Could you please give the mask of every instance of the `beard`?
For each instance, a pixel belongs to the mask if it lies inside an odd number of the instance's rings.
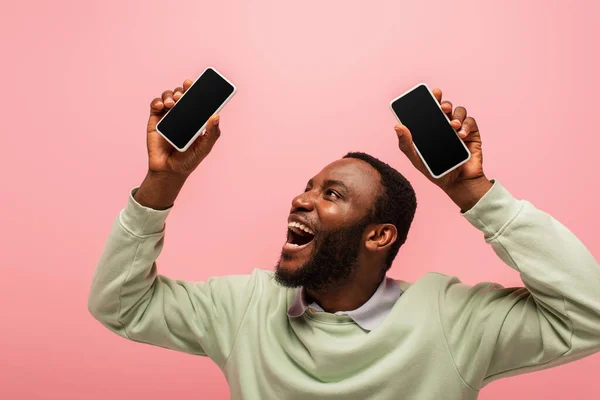
[[[294,270],[280,269],[280,262],[276,265],[274,277],[275,281],[284,287],[293,288],[303,287],[315,291],[323,291],[350,280],[357,268],[359,255],[363,232],[369,223],[367,218],[350,227],[319,233],[315,236],[313,250],[308,261],[300,267]],[[284,253],[282,259],[289,258]]]

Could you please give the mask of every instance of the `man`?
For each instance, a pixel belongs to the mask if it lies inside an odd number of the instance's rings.
[[[400,124],[395,127],[401,150],[420,171],[443,190],[507,265],[520,272],[525,288],[506,288],[493,284],[465,285],[456,278],[430,272],[412,284],[385,276],[408,232],[417,204],[410,183],[392,167],[364,153],[352,153],[330,164],[309,181],[305,191],[293,199],[288,224],[288,237],[275,271],[254,270],[251,274],[210,278],[205,282],[186,282],[157,275],[156,260],[162,250],[166,218],[184,182],[211,150],[220,134],[218,114],[210,118],[207,131],[185,154],[175,151],[154,129],[164,112],[173,106],[192,82],[186,80],[182,86],[152,101],[147,133],[149,172],[141,185],[132,189],[126,206],[115,220],[92,283],[88,306],[94,317],[111,330],[131,340],[209,357],[217,363],[229,382],[232,399],[476,399],[481,387],[496,379],[566,363],[600,350],[600,267],[582,243],[563,225],[525,200],[516,200],[498,181],[488,180],[483,171],[481,139],[476,122],[463,107],[453,108],[438,89],[433,92],[472,154],[470,161],[441,179],[431,179],[416,153],[409,130]]]

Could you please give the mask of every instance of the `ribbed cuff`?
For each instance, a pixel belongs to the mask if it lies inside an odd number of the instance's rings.
[[[464,213],[461,213],[470,223],[478,229],[484,232],[486,238],[492,237],[502,230],[520,211],[523,205],[523,200],[518,200],[506,189],[496,181],[492,179],[493,185],[479,201],[470,209]]]
[[[164,229],[166,219],[173,206],[164,210],[157,210],[143,206],[134,199],[134,195],[139,188],[139,185],[130,190],[128,200],[125,208],[120,211],[120,221],[123,226],[137,236],[146,236],[161,233]]]

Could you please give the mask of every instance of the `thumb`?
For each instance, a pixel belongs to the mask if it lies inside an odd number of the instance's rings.
[[[214,114],[209,120],[206,127],[206,131],[202,134],[197,139],[192,146],[194,153],[198,153],[204,157],[209,154],[213,146],[217,140],[220,136],[221,132],[219,126],[220,117],[218,114]]]
[[[397,124],[394,129],[398,137],[399,143],[399,147],[401,150],[416,167],[419,161],[418,155],[414,147],[412,139],[412,135],[409,129],[405,126],[401,124]]]
[[[220,116],[218,114],[214,114],[209,120],[206,130],[205,135],[207,135],[208,139],[214,143],[220,136],[221,133],[219,125],[220,120]]]

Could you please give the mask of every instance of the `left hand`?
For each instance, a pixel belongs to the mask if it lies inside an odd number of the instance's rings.
[[[431,181],[443,190],[462,208],[471,206],[491,187],[491,183],[486,177],[483,170],[482,142],[478,126],[474,118],[467,116],[467,111],[462,105],[454,109],[450,101],[442,101],[442,91],[436,87],[432,92],[451,122],[451,126],[458,131],[459,136],[465,143],[471,154],[470,160],[459,167],[438,179],[432,177],[416,151],[413,143],[411,133],[407,127],[398,123],[394,128],[399,140],[399,147],[415,167]],[[467,193],[475,191],[478,193]]]

